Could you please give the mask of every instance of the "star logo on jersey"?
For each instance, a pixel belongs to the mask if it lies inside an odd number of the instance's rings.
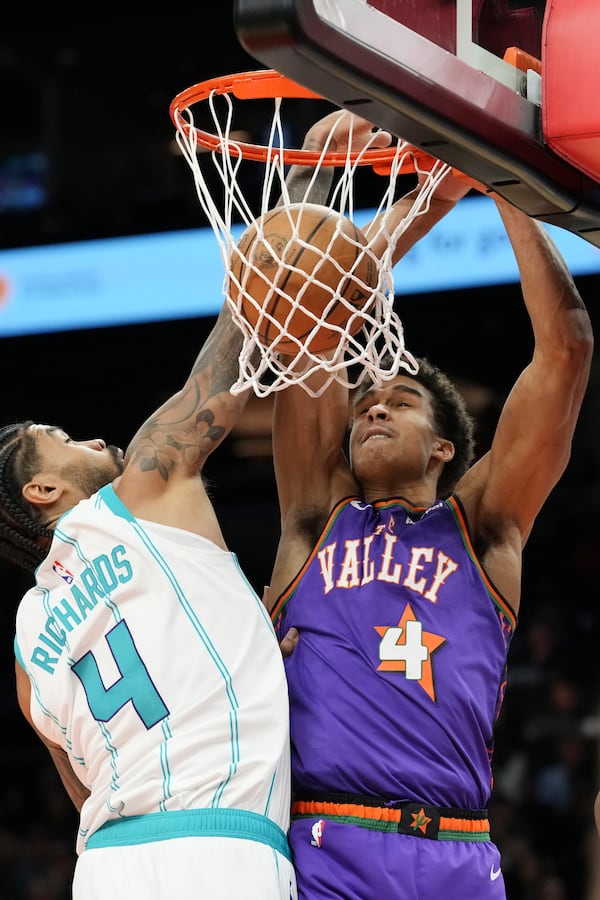
[[[417,619],[411,606],[408,603],[397,626],[373,626],[380,636],[379,653],[380,662],[377,671],[396,672],[403,672],[407,680],[418,682],[430,698],[435,702],[435,694],[432,663],[432,655],[447,641],[444,637],[424,630],[421,622]]]
[[[425,834],[427,830],[427,826],[431,823],[432,819],[426,815],[426,814],[423,808],[417,813],[411,813],[412,820],[411,827],[414,831],[418,830]]]

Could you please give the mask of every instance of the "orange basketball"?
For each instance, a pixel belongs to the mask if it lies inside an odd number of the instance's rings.
[[[376,266],[371,256],[360,251],[367,243],[365,236],[351,220],[328,207],[314,204],[295,204],[270,211],[247,228],[240,239],[232,256],[228,293],[261,342],[284,354],[297,354],[300,348],[289,336],[294,337],[313,353],[322,353],[336,346],[341,335],[328,327],[329,323],[343,328],[355,309],[361,309],[377,282]],[[352,325],[352,333],[356,333],[364,322],[358,315]]]

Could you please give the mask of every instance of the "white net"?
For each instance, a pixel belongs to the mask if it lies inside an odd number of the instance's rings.
[[[260,398],[293,384],[301,384],[313,397],[323,392],[333,378],[353,389],[368,375],[376,384],[396,377],[401,368],[415,375],[418,366],[405,345],[402,322],[394,309],[393,252],[399,238],[417,217],[428,211],[433,191],[449,170],[449,165],[429,157],[423,167],[413,147],[398,139],[388,172],[382,177],[382,195],[369,226],[352,232],[347,223],[355,224],[355,179],[363,157],[375,140],[375,134],[358,155],[349,153],[336,170],[337,179],[327,206],[337,215],[328,239],[316,244],[304,226],[314,205],[309,201],[331,147],[335,147],[335,123],[304,188],[304,197],[291,199],[286,182],[281,98],[275,98],[265,162],[251,163],[263,167],[259,209],[252,209],[242,186],[240,171],[244,157],[243,148],[233,137],[233,102],[229,95],[211,94],[206,98],[219,148],[207,152],[199,144],[191,107],[176,121],[176,140],[192,171],[199,200],[217,239],[225,270],[223,293],[243,336],[238,379],[231,392],[239,393],[251,387]],[[393,210],[400,173],[406,173],[410,164],[418,177],[419,189],[399,222]],[[208,160],[217,174],[221,197],[218,205],[203,168]],[[272,221],[275,196],[288,222],[273,232]],[[315,392],[308,382],[316,369],[326,373]],[[339,259],[340,235],[351,252]],[[289,243],[273,238],[284,232]],[[241,241],[238,233],[247,228]]]

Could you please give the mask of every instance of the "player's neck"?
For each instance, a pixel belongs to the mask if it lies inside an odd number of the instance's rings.
[[[363,499],[370,504],[376,500],[396,498],[403,498],[415,507],[428,508],[434,503],[437,497],[435,486],[423,480],[407,481],[401,480],[391,481],[384,480],[362,485]]]

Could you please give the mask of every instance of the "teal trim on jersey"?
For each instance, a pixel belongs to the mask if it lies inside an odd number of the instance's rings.
[[[86,850],[118,846],[126,846],[194,836],[237,838],[256,841],[268,845],[291,861],[291,853],[285,833],[274,821],[254,812],[236,809],[194,809],[180,810],[114,819],[107,822],[91,835],[86,844]]]
[[[110,483],[99,490],[98,494],[114,514],[129,521],[135,521],[135,518],[118,496]]]
[[[27,670],[23,660],[22,655],[19,648],[16,636],[15,635],[14,642],[14,651],[16,659],[22,669]]]
[[[155,545],[152,537],[122,502],[111,485],[106,485],[97,492],[97,502],[106,504],[111,512],[129,523],[140,541],[165,576],[179,603],[205,647],[222,678],[230,706],[229,712],[231,759],[228,773],[216,788],[213,801],[215,807],[219,806],[230,781],[237,770],[240,758],[238,710],[239,704],[234,687],[232,675],[209,636],[167,561]],[[170,778],[169,762],[165,752],[161,758],[165,774],[165,802],[171,798],[168,789]],[[253,589],[251,589],[257,603],[260,602]]]
[[[147,533],[142,524],[129,513],[114,492],[103,488],[101,494],[111,501],[111,511],[119,516],[121,508],[124,517],[128,519],[135,533],[166,578],[180,605],[186,614],[191,624],[210,656],[212,661],[222,677],[224,686],[230,705],[229,714],[231,757],[228,773],[215,789],[213,804],[216,807],[220,806],[223,795],[231,779],[237,770],[240,758],[238,708],[239,704],[233,682],[233,676],[210,637],[166,559],[155,545],[151,534]]]

